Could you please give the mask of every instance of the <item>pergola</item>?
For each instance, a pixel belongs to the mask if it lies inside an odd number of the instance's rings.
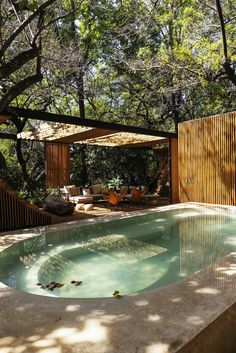
[[[17,135],[0,133],[0,138],[6,138],[32,140],[45,142],[46,175],[46,181],[47,187],[63,186],[70,183],[70,165],[69,150],[70,144],[82,144],[114,147],[137,148],[152,147],[164,142],[169,143],[171,157],[170,163],[171,198],[173,202],[178,201],[178,174],[177,159],[178,151],[177,134],[164,131],[160,131],[131,126],[105,122],[91,119],[85,119],[68,115],[64,115],[14,107],[10,107],[8,110],[3,112],[0,116],[0,124],[5,122],[15,116],[36,120],[43,121],[34,131],[24,131]]]

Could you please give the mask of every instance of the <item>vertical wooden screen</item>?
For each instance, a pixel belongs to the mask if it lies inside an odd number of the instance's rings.
[[[18,195],[11,189],[0,179],[0,232],[2,231],[23,228],[30,226],[36,226],[50,224],[52,223],[52,215],[40,210],[37,206],[31,204],[27,201],[18,197]]]
[[[179,193],[181,202],[191,201],[217,204],[236,205],[236,124],[236,112],[224,114],[187,122],[179,124],[179,137],[178,141],[179,151]]]
[[[45,159],[46,167],[45,165],[46,175],[46,188],[52,188],[61,187],[65,185],[70,185],[70,157],[69,144],[57,143],[53,143],[45,142]]]
[[[170,152],[171,156],[170,160],[171,166],[170,164],[171,178],[170,176],[171,184],[171,201],[172,203],[176,203],[179,202],[179,186],[178,167],[178,139],[171,138],[170,141]]]

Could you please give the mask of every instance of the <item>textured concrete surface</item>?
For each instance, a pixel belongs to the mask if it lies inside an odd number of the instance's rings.
[[[136,295],[125,296],[120,299],[111,298],[101,299],[68,299],[47,297],[21,292],[1,284],[0,289],[0,353],[160,353],[171,353],[176,352],[187,344],[218,317],[235,303],[236,273],[236,252],[225,257],[218,262],[197,273],[180,283],[149,291]],[[41,229],[23,232],[10,233],[0,236],[0,250],[21,239],[36,235]],[[81,225],[100,221],[101,219],[81,221]],[[105,217],[105,222],[114,219],[114,215]],[[65,226],[61,224],[56,226],[50,226],[51,229],[61,228]],[[115,215],[118,219],[126,215],[121,213]],[[65,227],[72,226],[68,223]]]
[[[221,315],[213,322],[209,325],[202,331],[192,340],[177,352],[180,353],[207,353],[211,352],[218,353],[235,353],[236,349],[235,339],[236,321],[236,304],[234,304]]]

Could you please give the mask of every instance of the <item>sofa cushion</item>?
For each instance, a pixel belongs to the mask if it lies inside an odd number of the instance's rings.
[[[85,206],[84,204],[84,209],[86,212],[89,211],[93,210],[94,207],[93,204],[86,204]]]
[[[120,193],[122,193],[126,191],[128,191],[129,187],[127,186],[121,186],[120,189]]]
[[[102,185],[100,184],[94,184],[92,185],[91,186],[92,194],[100,194],[102,191]]]
[[[82,192],[84,196],[88,196],[92,193],[91,192],[89,188],[84,188],[83,187]]]
[[[103,194],[107,194],[108,195],[109,194],[109,190],[108,187],[102,187],[101,192]]]
[[[77,196],[78,194],[78,190],[76,186],[74,185],[70,185],[68,186],[64,186],[64,187],[67,191],[68,192],[70,197]]]

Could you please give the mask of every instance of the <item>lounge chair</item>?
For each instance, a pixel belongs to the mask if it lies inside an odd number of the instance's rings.
[[[129,190],[126,190],[123,192],[119,194],[117,194],[114,190],[110,189],[109,188],[109,193],[107,201],[112,205],[115,206],[121,201],[124,200],[125,197],[128,191]]]
[[[132,190],[131,196],[130,199],[131,202],[138,202],[143,199],[146,193],[147,193],[147,188],[145,187],[142,191],[140,188],[136,187],[135,186]]]

